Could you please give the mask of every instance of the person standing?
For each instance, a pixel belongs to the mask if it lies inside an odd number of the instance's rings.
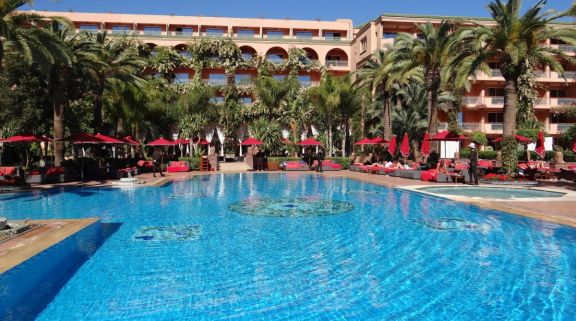
[[[164,176],[161,165],[162,161],[162,153],[159,148],[156,148],[153,153],[153,177],[156,177],[156,171],[158,171],[162,177]]]
[[[324,151],[323,148],[319,148],[319,150],[317,154],[317,166],[316,171],[319,172],[323,172],[322,164],[325,157]]]
[[[474,142],[468,145],[471,149],[470,157],[469,170],[470,184],[478,185],[477,167],[478,165],[478,154],[476,150],[476,146]]]

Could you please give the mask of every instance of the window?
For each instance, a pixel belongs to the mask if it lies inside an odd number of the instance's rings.
[[[193,34],[193,28],[189,27],[179,27],[175,28],[176,35],[181,36],[192,36]]]
[[[311,78],[310,75],[299,75],[298,77],[298,81],[301,82],[311,82]]]
[[[324,36],[326,40],[340,40],[341,36],[341,33],[339,32],[324,32]]]
[[[162,30],[161,27],[157,26],[147,26],[143,27],[143,33],[146,35],[161,35]]]
[[[504,89],[502,88],[489,88],[488,91],[488,96],[493,97],[500,97],[504,96]]]
[[[127,33],[131,30],[129,26],[123,25],[112,26],[112,33]]]
[[[271,62],[278,63],[282,63],[284,62],[284,58],[283,54],[277,54],[271,53],[267,55],[267,59],[271,61]]]
[[[253,103],[253,99],[250,97],[241,97],[240,99],[241,103],[245,105],[249,105]]]
[[[175,73],[174,78],[174,83],[180,84],[189,82],[189,74],[187,73]]]
[[[286,79],[286,75],[273,75],[273,78],[277,80],[284,80]]]
[[[491,123],[503,123],[503,113],[488,113],[488,122]]]
[[[206,30],[206,34],[211,37],[223,37],[224,35],[224,30],[220,28],[207,28]]]
[[[208,75],[208,84],[213,85],[225,85],[226,83],[226,75],[221,73],[213,73]]]
[[[224,97],[218,96],[214,97],[213,96],[210,100],[211,103],[215,104],[219,104],[224,103]]]
[[[276,30],[270,30],[268,31],[267,32],[267,37],[270,38],[282,38],[284,37],[284,33],[282,31]]]
[[[340,61],[341,59],[341,57],[339,56],[327,56],[326,59],[328,61]]]
[[[251,53],[245,52],[240,55],[242,55],[242,59],[246,61],[249,61],[253,59],[253,54]]]
[[[367,38],[365,37],[361,39],[361,52],[365,52],[367,49]]]
[[[97,25],[80,25],[79,28],[80,31],[91,32],[98,32],[98,28],[99,29]]]
[[[296,38],[307,39],[312,39],[313,37],[313,33],[310,31],[296,31],[295,34]]]
[[[250,74],[236,74],[235,77],[235,83],[238,84],[242,83],[245,84],[250,82],[252,78]]]
[[[397,38],[398,34],[399,33],[385,32],[383,34],[383,38],[386,39],[393,39]]]
[[[553,98],[563,98],[567,97],[566,92],[566,90],[563,90],[553,89],[551,90],[550,91],[550,97]]]
[[[246,38],[253,38],[255,34],[255,31],[250,29],[243,29],[237,31],[237,37]]]

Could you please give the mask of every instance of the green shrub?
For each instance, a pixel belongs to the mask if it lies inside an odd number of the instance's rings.
[[[478,157],[481,159],[493,160],[496,159],[497,152],[495,151],[490,151],[484,150],[486,151],[479,151],[478,153]]]
[[[576,162],[576,153],[570,150],[571,151],[564,151],[564,161],[569,162]]]
[[[198,157],[179,157],[178,159],[181,161],[188,161],[190,165],[191,170],[199,170],[200,162],[200,158]]]
[[[462,148],[460,151],[460,158],[467,159],[471,156],[470,155],[471,149],[469,148]]]
[[[477,143],[482,145],[486,145],[488,144],[488,140],[485,133],[476,131],[478,132],[476,132],[472,133],[471,137],[473,141]]]
[[[329,159],[336,163],[341,165],[343,169],[349,169],[350,166],[352,162],[350,159],[351,158],[343,157],[336,157],[332,158],[327,158]]]

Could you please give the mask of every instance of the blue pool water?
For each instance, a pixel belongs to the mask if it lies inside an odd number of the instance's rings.
[[[441,187],[430,187],[420,188],[420,190],[431,193],[445,195],[473,197],[500,199],[525,198],[556,198],[564,196],[566,193],[539,190],[522,188],[487,187],[465,187],[461,186],[453,187],[447,187],[443,186]]]
[[[140,188],[132,190],[98,189],[66,189],[0,196],[0,212],[11,218],[72,218],[100,216],[105,223],[120,223],[120,227],[68,281],[36,319],[53,321],[62,320],[573,320],[576,313],[576,229],[569,228],[432,197],[349,180],[294,174],[238,174],[199,177],[158,188]]]

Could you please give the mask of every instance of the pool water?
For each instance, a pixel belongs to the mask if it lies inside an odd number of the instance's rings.
[[[419,190],[431,193],[444,195],[459,196],[484,198],[501,199],[528,198],[558,198],[564,196],[565,193],[530,189],[520,188],[485,187],[467,187],[459,186],[457,187],[430,187],[420,188]]]
[[[175,182],[164,187],[121,190],[101,188],[58,189],[0,196],[0,212],[10,218],[71,218],[100,216],[105,223],[121,223],[118,229],[71,278],[36,319],[53,321],[60,320],[573,320],[576,313],[576,229],[561,226],[420,194],[345,179],[295,174],[219,174]]]

